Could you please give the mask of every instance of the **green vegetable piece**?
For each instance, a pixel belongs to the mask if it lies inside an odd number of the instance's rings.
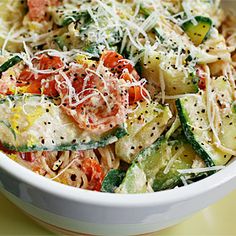
[[[125,176],[125,171],[117,169],[113,169],[108,172],[103,181],[101,191],[103,192],[107,192],[114,193],[116,188],[121,184]]]
[[[120,138],[127,134],[126,129],[122,126],[118,126],[105,133],[98,136],[90,132],[79,129],[75,122],[60,109],[60,107],[56,106],[51,98],[32,95],[34,96],[21,96],[10,96],[0,100],[0,108],[2,112],[0,114],[0,125],[1,123],[0,141],[4,147],[10,150],[22,152],[41,151],[45,150],[52,151],[81,150],[94,149],[108,145],[115,142]],[[10,102],[12,107],[8,107]]]
[[[152,11],[146,8],[141,4],[140,7],[140,14],[141,14],[146,18],[148,18],[152,12]],[[165,40],[163,36],[161,35],[160,30],[156,27],[155,26],[152,30],[152,31],[157,37],[162,42]]]
[[[182,174],[178,171],[180,170],[187,169],[191,169],[195,159],[199,164],[200,162],[202,167],[205,167],[205,164],[203,160],[197,156],[195,151],[193,149],[189,143],[188,144],[184,138],[180,136],[175,137],[177,138],[177,139],[173,141],[168,141],[168,147],[171,152],[171,158],[168,160],[168,157],[165,158],[169,161],[168,162],[167,165],[162,168],[157,174],[153,183],[152,187],[154,191],[160,191],[168,189],[171,189],[177,186],[182,186],[183,184],[182,178],[181,180]],[[189,176],[183,176],[187,179],[189,179]],[[177,158],[174,156],[178,154]]]
[[[122,138],[116,142],[115,146],[115,150],[117,157],[126,162],[131,163],[139,152],[152,144],[159,138],[166,128],[169,120],[173,116],[168,106],[163,106],[155,102],[148,104],[145,102],[141,102],[139,108],[134,111],[133,113],[129,114],[127,124],[127,129],[128,135]]]
[[[59,49],[63,51],[65,48],[65,46],[68,50],[68,41],[66,37],[66,35],[63,35],[56,37],[54,40],[59,48]]]
[[[211,19],[207,17],[200,16],[196,16],[195,19],[197,22],[197,24],[195,25],[193,20],[190,20],[182,24],[182,28],[186,33],[194,44],[195,45],[197,46],[204,42],[207,38],[208,37],[213,24]]]
[[[204,160],[207,166],[224,165],[230,160],[232,156],[224,152],[216,147],[213,140],[213,135],[210,129],[206,129],[209,127],[209,123],[207,115],[207,109],[206,105],[204,101],[204,97],[199,96],[194,96],[182,98],[177,100],[176,104],[179,116],[184,133],[187,139],[194,149]],[[226,126],[225,128],[230,132],[230,128]]]
[[[128,170],[124,179],[122,183],[116,191],[116,192],[121,193],[142,193],[155,191],[159,191],[173,188],[176,186],[183,186],[182,175],[178,170],[185,169],[191,169],[194,163],[197,162],[199,167],[205,167],[206,165],[203,159],[199,157],[189,143],[187,142],[180,129],[176,131],[175,139],[173,141],[172,139],[168,140],[166,138],[162,137],[158,140],[152,145],[139,154],[134,161],[132,165]],[[188,174],[185,178],[193,181],[193,177],[199,176],[194,174],[192,175]],[[212,173],[208,172],[207,175]]]
[[[0,74],[6,71],[10,68],[17,64],[21,61],[23,60],[18,56],[15,56],[11,58],[5,62],[0,66]]]
[[[161,158],[164,157],[165,149],[167,146],[166,138],[162,137],[149,147],[144,150],[136,157],[131,166],[128,170],[124,179],[122,183],[116,191],[118,193],[144,193],[149,191],[150,186],[151,182],[155,179],[155,177],[158,172],[163,166],[164,160]]]
[[[167,58],[162,56],[160,52],[154,51],[150,51],[152,52],[147,51],[145,56],[141,61],[142,71],[142,75],[143,77],[148,79],[149,82],[155,84],[159,89],[161,86],[160,73],[162,73],[165,84],[165,91],[166,95],[176,95],[188,93],[196,93],[198,90],[198,83],[197,83],[195,75],[191,74],[186,78],[186,76],[184,72],[171,67],[165,70],[161,69],[160,65],[162,64],[160,63],[166,62],[167,64]],[[145,62],[144,59],[145,57],[146,57]]]

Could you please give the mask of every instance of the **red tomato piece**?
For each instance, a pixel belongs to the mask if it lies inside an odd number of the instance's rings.
[[[88,189],[91,190],[100,191],[102,184],[103,178],[104,180],[105,175],[101,167],[101,166],[96,160],[88,158],[85,158],[82,162],[82,171],[84,172],[88,179]]]
[[[139,86],[134,86],[136,87],[131,87],[129,91],[130,103],[130,104],[134,104],[134,103],[139,101],[142,100],[144,95],[143,96],[142,93],[142,88]],[[144,94],[144,90],[143,93]]]
[[[105,52],[104,52],[101,58],[102,61],[103,59],[104,65],[104,66],[110,68],[112,73],[117,73],[119,74],[121,79],[132,82],[131,73],[135,79],[135,80],[139,80],[139,77],[136,71],[130,61],[125,59],[121,55],[116,52],[112,51],[107,51]],[[146,94],[142,89],[141,86],[133,86],[129,88],[129,103],[132,104],[142,99]],[[125,68],[127,71],[124,73]]]
[[[43,56],[42,54],[39,60],[40,69],[43,70],[51,69],[54,70],[61,68],[63,65],[63,63],[60,57],[54,56],[48,56],[43,54]]]
[[[26,69],[22,71],[19,77],[19,80],[17,81],[19,84],[25,82],[29,81],[34,79],[34,75],[30,70]]]
[[[56,82],[53,78],[49,78],[56,74],[54,72],[45,74],[41,73],[37,74],[34,73],[28,69],[24,69],[21,73],[18,79],[17,84],[18,87],[26,86],[26,92],[34,94],[44,94],[50,96],[58,96],[58,93],[56,89]],[[55,70],[60,68],[64,65],[63,64],[62,60],[58,57],[54,56],[55,57],[51,57],[46,55],[41,55],[41,56],[38,60],[34,62],[35,65],[39,64],[39,69],[42,70],[49,70],[47,69]]]
[[[205,76],[204,71],[201,67],[198,67],[196,71],[197,75],[199,78],[198,86],[201,90],[205,90],[206,88],[206,80]]]
[[[7,154],[14,154],[17,152],[9,150],[5,147],[1,144],[3,143],[0,143],[0,151],[2,151]]]
[[[134,68],[130,61],[126,59],[124,59],[121,55],[114,51],[107,51],[103,53],[101,57],[101,61],[102,59],[104,63],[104,66],[110,69],[111,69],[112,72],[117,73],[119,74],[123,72],[124,69],[127,69],[129,72],[130,74],[134,69]]]
[[[201,90],[205,90],[206,88],[206,78],[202,77],[199,79],[198,86]]]
[[[144,98],[142,97],[147,95],[146,94],[144,90],[143,91],[141,86],[133,86],[129,88],[129,104],[133,104],[138,101],[139,101]],[[130,74],[128,73],[123,73],[120,78],[126,80],[124,81],[128,81],[132,82],[132,78]]]
[[[103,80],[93,73],[86,72],[86,68],[79,68],[75,67],[66,72],[66,77],[71,81],[72,88],[69,88],[65,79],[61,76],[60,81],[63,85],[58,84],[57,89],[63,101],[63,108],[68,115],[72,116],[77,123],[80,128],[83,129],[89,130],[95,133],[97,132],[100,133],[105,132],[124,122],[125,116],[124,105],[126,102],[127,94],[123,93],[120,88],[119,83],[119,79],[114,75],[115,79],[108,79],[104,82],[105,79]],[[76,95],[70,96],[70,91],[72,89],[74,90]],[[74,106],[76,102],[75,97],[81,102]]]
[[[20,153],[20,157],[24,160],[29,162],[33,162],[35,160],[35,156],[33,152],[27,152],[25,153]]]

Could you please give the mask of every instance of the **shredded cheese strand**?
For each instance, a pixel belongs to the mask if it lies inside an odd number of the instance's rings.
[[[181,174],[186,174],[197,173],[195,174],[200,173],[212,171],[216,171],[221,170],[225,168],[225,166],[214,166],[212,167],[200,168],[184,169],[176,170]]]

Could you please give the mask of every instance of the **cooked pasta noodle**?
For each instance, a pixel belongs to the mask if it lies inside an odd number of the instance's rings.
[[[62,183],[76,187],[87,189],[88,187],[88,178],[81,168],[81,159],[91,158],[100,164],[105,174],[112,169],[118,169],[120,165],[120,160],[115,155],[114,151],[114,147],[108,146],[103,148],[99,148],[96,152],[92,150],[84,151],[70,151],[56,152],[58,151],[50,152],[35,152],[34,155],[36,161],[33,163],[23,160],[21,155],[12,155],[11,158],[30,169],[31,169],[39,174],[55,180]]]

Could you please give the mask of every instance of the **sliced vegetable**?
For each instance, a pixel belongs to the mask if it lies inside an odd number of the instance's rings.
[[[206,166],[203,160],[197,156],[191,145],[179,136],[177,140],[168,141],[168,147],[169,151],[165,154],[171,156],[165,156],[168,161],[167,165],[162,168],[157,174],[153,183],[152,187],[155,192],[168,189],[171,189],[177,186],[183,186],[183,177],[186,181],[192,178],[196,178],[195,174],[182,175],[179,170],[189,169],[193,168],[193,164],[197,163],[197,167],[202,168]]]
[[[15,56],[11,58],[5,62],[0,66],[0,74],[6,71],[10,68],[17,64],[21,61],[23,60],[18,56]]]
[[[167,147],[167,143],[165,138],[161,136],[161,138],[149,147],[143,150],[135,159],[131,166],[128,170],[124,179],[122,183],[116,191],[116,193],[142,193],[154,191],[152,189],[152,185],[156,175],[158,172],[164,165],[166,161],[163,157]]]
[[[222,145],[229,149],[236,150],[236,142],[234,141],[236,138],[236,114],[232,112],[231,114],[226,115],[222,115],[222,120],[221,131],[219,135],[219,139],[221,140]]]
[[[136,71],[135,71],[134,67],[130,61],[126,59],[121,55],[114,51],[106,51],[101,55],[101,60],[103,60],[104,66],[105,66],[110,69],[112,73],[116,74],[119,78],[131,83],[137,82],[140,78]],[[134,104],[139,101],[143,99],[147,96],[146,92],[141,85],[137,85],[135,86],[131,86],[128,91],[129,93],[129,104]]]
[[[126,129],[123,127],[115,127],[108,132],[99,135],[79,129],[75,122],[68,116],[59,107],[54,104],[52,100],[47,97],[35,96],[29,96],[26,95],[22,96],[9,96],[4,99],[0,100],[0,108],[2,111],[0,115],[0,127],[1,125],[0,141],[4,147],[10,150],[25,152],[45,150],[78,150],[95,149],[115,142],[126,134]]]
[[[180,71],[171,67],[168,68],[168,70],[164,70],[159,67],[162,62],[166,62],[167,58],[163,56],[158,52],[154,51],[148,53],[141,63],[142,69],[142,76],[152,83],[156,85],[159,88],[161,88],[161,77],[162,75],[165,85],[165,93],[168,95],[176,95],[188,93],[196,93],[198,90],[198,81],[197,76],[190,74],[186,78],[186,76],[183,71]]]
[[[101,53],[100,47],[102,46],[96,42],[91,42],[85,41],[81,42],[78,38],[74,38],[72,37],[67,33],[65,33],[55,38],[55,40],[56,44],[60,50],[64,51],[66,50],[70,50],[76,47],[78,47],[79,44],[80,46],[80,48],[84,51],[92,55],[94,59],[95,58],[99,58]]]
[[[217,146],[215,143],[212,130],[211,130],[207,114],[207,107],[203,97],[199,95],[191,96],[177,100],[176,104],[181,122],[182,126],[184,132],[186,137],[191,144],[195,150],[204,160],[207,166],[222,165],[226,164],[230,159],[232,155],[226,153],[217,148]],[[230,129],[227,130],[230,132]]]
[[[98,161],[90,158],[86,158],[82,160],[82,169],[86,175],[88,179],[88,189],[91,190],[100,191],[102,186],[102,182],[104,178],[104,173],[100,164]]]
[[[101,191],[103,192],[107,192],[114,193],[115,191],[119,186],[122,182],[125,176],[126,171],[118,169],[113,169],[108,172],[103,181]]]
[[[183,29],[190,38],[193,43],[197,46],[204,42],[207,38],[208,37],[213,24],[211,19],[207,17],[200,16],[196,16],[194,21],[191,19],[182,24],[182,27]],[[197,23],[196,25],[194,22],[195,20]]]
[[[126,59],[121,55],[114,51],[106,51],[102,54],[101,59],[102,61],[103,59],[104,64],[107,68],[111,69],[112,72],[115,73],[121,74],[126,68],[130,74],[134,69],[133,64],[128,60]]]
[[[131,105],[136,103],[141,100],[146,96],[146,93],[142,87],[137,85],[138,86],[131,86],[128,91],[129,95],[129,104],[131,104]],[[120,78],[120,79],[124,79],[125,81],[129,81],[131,84],[133,81],[133,77],[130,73],[126,72],[128,73],[123,73]]]
[[[83,45],[83,50],[86,52],[91,53],[89,54],[94,55],[92,56],[98,58],[100,57],[100,53],[101,53],[99,48],[100,46],[98,43],[94,42],[86,42],[84,46]]]
[[[195,152],[190,145],[185,140],[178,136],[178,140],[167,140],[166,138],[162,137],[158,140],[152,145],[139,154],[135,159],[132,165],[128,170],[124,179],[122,183],[116,191],[116,192],[121,193],[142,193],[155,191],[159,191],[172,188],[183,185],[183,178],[186,180],[194,177],[195,175],[188,174],[188,176],[184,176],[178,171],[185,169],[191,169],[194,165],[198,167],[205,167],[205,164],[203,160],[197,156]]]
[[[234,91],[232,90],[231,83],[228,79],[222,76],[220,77],[216,77],[211,80],[212,84],[212,89],[217,95],[217,103],[219,111],[221,124],[216,129],[220,129],[219,136],[219,138],[223,146],[236,152],[236,142],[232,141],[236,139],[236,121],[235,104]]]
[[[172,116],[171,112],[168,106],[162,106],[155,102],[148,104],[145,102],[141,102],[139,108],[128,116],[127,127],[128,135],[119,140],[115,145],[115,151],[117,156],[127,163],[131,163],[139,152],[149,146],[157,140],[166,128],[167,124],[169,120]]]
[[[38,1],[31,0],[27,0],[27,3],[29,11],[29,18],[34,21],[41,21],[45,19],[45,16],[49,0],[36,0]]]

